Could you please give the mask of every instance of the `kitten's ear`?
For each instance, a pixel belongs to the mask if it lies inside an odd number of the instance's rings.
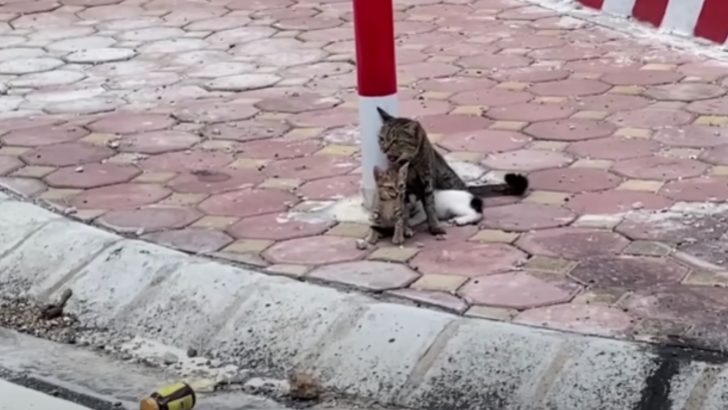
[[[383,171],[380,167],[376,166],[375,166],[373,170],[373,174],[375,179],[375,181],[379,181],[383,176]]]
[[[379,114],[381,119],[383,122],[387,122],[395,118],[383,109],[379,107],[377,107],[377,110]]]

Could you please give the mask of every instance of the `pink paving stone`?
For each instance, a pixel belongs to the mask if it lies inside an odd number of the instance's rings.
[[[82,170],[74,166],[61,168],[46,176],[44,180],[49,186],[57,188],[86,189],[128,182],[142,172],[139,169],[132,166],[107,163],[108,164],[88,164],[83,166]]]
[[[677,70],[688,76],[694,76],[699,77],[707,81],[712,81],[717,80],[728,75],[728,66],[719,61],[709,61],[693,62],[679,66]]]
[[[569,77],[571,73],[570,71],[551,68],[531,67],[523,67],[521,68],[515,68],[507,70],[490,73],[489,77],[502,81],[512,81],[530,83],[537,83],[563,80]]]
[[[462,58],[458,60],[458,64],[466,68],[479,69],[486,71],[493,70],[502,70],[520,67],[524,67],[528,66],[532,63],[531,59],[523,56],[500,54],[486,54],[484,55],[479,55]]]
[[[517,240],[516,245],[520,248],[531,254],[575,260],[602,255],[618,254],[630,243],[625,237],[611,231],[569,227],[558,228],[526,233]]]
[[[23,116],[23,117],[12,118],[0,120],[0,133],[5,133],[11,131],[16,131],[31,128],[36,128],[49,127],[61,124],[63,121],[57,118],[45,117],[27,117]]]
[[[414,271],[405,265],[375,261],[356,261],[323,266],[318,268],[307,274],[308,277],[334,282],[343,283],[361,288],[378,291],[401,288],[406,286],[415,280],[419,275]]]
[[[490,130],[484,130],[476,133],[470,132],[447,135],[437,144],[451,151],[456,151],[477,152],[486,154],[517,149],[522,147],[530,141],[528,137],[520,133],[512,131]]]
[[[122,113],[114,113],[106,116],[92,123],[88,126],[93,132],[108,133],[129,134],[146,132],[164,129],[173,126],[176,122],[169,116],[164,114]]]
[[[167,186],[176,192],[187,193],[198,193],[215,194],[238,189],[251,188],[263,181],[264,176],[260,171],[253,169],[245,169],[235,170],[224,169],[220,170],[212,170],[194,171],[180,175],[168,182]]]
[[[502,274],[496,274],[471,280],[458,293],[464,297],[467,301],[473,304],[516,309],[520,310],[569,302],[582,289],[575,283],[564,280],[555,280],[547,281],[533,276],[524,272],[510,272]]]
[[[10,173],[22,167],[24,164],[19,160],[15,157],[7,156],[0,156],[0,175],[5,175]]]
[[[490,154],[482,163],[490,168],[502,170],[514,170],[524,172],[528,172],[537,170],[562,167],[569,164],[574,160],[570,156],[562,152],[557,151],[537,150],[522,149],[514,151],[500,153]]]
[[[251,141],[281,136],[292,128],[284,121],[278,120],[272,120],[254,119],[245,121],[211,124],[203,128],[202,133],[206,138],[242,141]]]
[[[230,101],[214,99],[207,100],[199,100],[183,103],[176,106],[173,113],[174,117],[182,121],[193,122],[221,122],[245,120],[251,118],[260,111],[249,101]]]
[[[265,251],[263,255],[267,260],[273,263],[286,264],[321,265],[352,261],[361,259],[370,251],[364,250],[359,250],[356,245],[357,239],[332,236],[321,236],[314,239],[309,237],[293,239],[276,243]],[[361,276],[368,276],[366,272],[362,272],[357,275],[355,269],[348,271],[337,269],[339,275],[353,274],[361,280]],[[373,273],[382,272],[381,266],[375,265]],[[402,267],[396,269],[407,268],[403,265],[396,264],[392,266]],[[344,282],[340,275],[340,279],[331,279]],[[329,270],[328,275],[334,274]],[[391,276],[395,279],[397,274]]]
[[[325,155],[314,155],[306,157],[272,162],[266,167],[264,172],[268,175],[273,177],[309,180],[333,176],[342,175],[348,173],[360,165],[358,161],[351,158]]]
[[[239,145],[237,150],[240,156],[247,158],[276,159],[283,159],[298,158],[308,156],[321,149],[322,146],[319,140],[309,139],[300,140],[292,139],[268,139],[256,141],[248,142]]]
[[[607,136],[612,134],[618,128],[609,122],[589,119],[569,118],[571,119],[545,121],[533,123],[523,131],[539,139],[569,141],[573,141],[593,139]]]
[[[536,20],[541,18],[557,16],[557,12],[536,6],[524,6],[526,7],[515,8],[511,8],[497,15],[499,19],[510,20]]]
[[[554,306],[533,309],[523,312],[514,319],[514,323],[536,326],[565,331],[607,336],[614,336],[628,333],[632,326],[633,320],[631,316],[619,309],[597,304],[588,305],[580,304],[563,304]]]
[[[556,36],[528,35],[520,35],[516,37],[506,37],[495,42],[495,45],[502,49],[506,48],[524,48],[535,49],[555,47],[563,45],[566,41]]]
[[[668,101],[683,101],[690,102],[714,98],[724,95],[727,92],[721,87],[716,85],[700,83],[680,83],[676,84],[669,84],[647,88],[644,94],[654,99]]]
[[[144,160],[141,165],[145,170],[163,172],[173,172],[196,171],[221,168],[233,161],[233,155],[224,152],[216,151],[201,151],[182,152],[170,152],[152,156]]]
[[[143,184],[125,183],[120,184],[91,189],[83,192],[71,199],[71,204],[80,209],[99,209],[116,210],[131,209],[160,201],[169,195],[172,192],[161,186],[153,184]]]
[[[647,139],[635,138],[609,137],[598,139],[573,143],[568,146],[567,151],[580,157],[604,159],[617,160],[648,156],[652,155],[659,150],[660,144],[652,140]]]
[[[272,25],[274,27],[283,30],[301,30],[306,31],[323,29],[336,27],[343,24],[342,20],[335,18],[330,18],[319,16],[314,17],[305,17],[286,19],[280,20]]]
[[[399,107],[399,114],[411,118],[418,118],[423,116],[447,114],[452,108],[449,102],[436,100],[423,100],[418,99],[414,100],[401,101]]]
[[[360,185],[361,177],[358,175],[344,175],[329,178],[325,178],[309,182],[303,185],[298,189],[298,193],[307,199],[314,200],[323,200],[338,199],[355,195],[360,191]]]
[[[420,303],[425,305],[437,307],[461,313],[465,311],[468,307],[467,303],[460,298],[444,292],[415,290],[407,288],[393,291],[390,291],[389,294],[405,298],[417,302],[418,307]]]
[[[460,42],[446,46],[433,46],[423,49],[423,52],[429,55],[446,56],[465,57],[480,54],[490,54],[498,52],[500,48],[493,46],[484,46],[483,44],[468,42]]]
[[[688,178],[698,176],[704,173],[708,167],[707,165],[698,161],[688,159],[674,158],[658,156],[654,156],[647,158],[638,158],[619,161],[612,168],[614,172],[631,178],[641,179],[670,180],[681,178]]]
[[[422,63],[407,64],[401,65],[398,68],[399,72],[408,77],[412,77],[418,79],[425,79],[432,78],[455,75],[461,69],[454,65],[443,63],[422,62]]]
[[[489,117],[497,120],[518,121],[524,121],[531,122],[566,118],[572,115],[575,111],[574,107],[558,104],[523,103],[497,107],[490,109],[485,113]]]
[[[728,128],[721,128],[705,126],[689,125],[678,128],[664,128],[657,131],[653,137],[656,140],[668,145],[679,147],[701,148],[718,146],[719,145],[728,144]]]
[[[510,205],[491,207],[486,207],[483,211],[484,219],[481,225],[486,228],[518,232],[526,232],[534,230],[552,228],[568,225],[576,218],[575,214],[568,210],[560,207],[542,204],[530,203],[520,203]]]
[[[565,64],[564,68],[577,72],[598,73],[596,74],[621,72],[626,69],[633,70],[638,70],[643,64],[629,60],[623,61],[625,59],[609,58],[598,58],[596,59],[587,59],[571,61]]]
[[[490,88],[497,83],[489,79],[453,76],[449,77],[424,80],[417,82],[416,88],[426,91],[447,92],[461,92],[470,90]]]
[[[294,4],[294,1],[290,0],[229,0],[224,6],[232,10],[256,10],[279,9],[287,8]]]
[[[7,145],[22,146],[30,147],[57,144],[75,141],[90,133],[82,127],[59,125],[41,125],[43,126],[16,129],[4,135],[1,140]]]
[[[481,131],[487,128],[493,122],[482,117],[456,114],[449,115],[440,115],[426,116],[419,119],[425,129],[429,133],[439,133],[444,134],[463,133]]]
[[[219,250],[233,241],[231,237],[221,231],[201,228],[187,228],[179,230],[168,230],[144,235],[143,239],[163,245],[175,248],[186,252],[197,253],[209,253]]]
[[[673,204],[673,201],[659,195],[649,192],[622,190],[610,190],[606,191],[585,193],[576,195],[568,204],[569,208],[580,214],[602,214],[621,213],[639,209],[655,210],[667,208]]]
[[[721,98],[692,102],[686,108],[687,111],[698,114],[709,115],[728,115],[728,97],[721,97]]]
[[[567,61],[587,59],[596,58],[601,56],[604,52],[596,47],[577,46],[573,45],[536,50],[530,53],[528,56],[536,60],[558,60]]]
[[[308,127],[329,128],[354,124],[358,121],[358,115],[357,110],[338,107],[330,109],[325,109],[300,113],[293,116],[288,119],[290,124],[297,127]]]
[[[537,171],[529,175],[532,188],[541,190],[576,193],[588,191],[598,191],[616,187],[621,182],[621,178],[604,170],[587,168],[566,168],[562,169],[554,169]]]
[[[328,143],[333,144],[358,145],[360,141],[359,135],[359,131],[358,127],[352,126],[348,126],[346,127],[336,128],[327,130],[322,134],[321,138]]]
[[[33,197],[45,191],[47,186],[42,181],[32,178],[10,177],[0,177],[0,186],[13,192],[18,195],[28,198]]]
[[[426,224],[416,227],[414,237],[410,241],[418,247],[422,248],[427,247],[435,249],[439,249],[442,243],[442,238],[431,234],[427,230]],[[478,232],[478,227],[473,225],[461,226],[443,226],[447,232],[444,238],[449,242],[464,242],[473,236]]]
[[[268,214],[245,218],[226,229],[229,234],[236,238],[264,239],[277,241],[318,235],[329,229],[333,223],[332,221],[299,220],[289,214],[281,213],[272,213]]]
[[[700,157],[702,161],[705,161],[712,164],[723,165],[728,165],[728,145],[723,145],[711,148],[703,153]]]
[[[11,2],[0,7],[0,13],[7,13],[30,14],[45,12],[49,12],[60,7],[60,4],[54,0],[37,0],[33,1],[25,1]]]
[[[456,104],[467,105],[500,106],[524,103],[533,99],[533,95],[529,93],[521,91],[514,91],[496,88],[490,89],[477,89],[470,91],[462,92],[450,98],[450,101]]]
[[[623,70],[619,72],[608,73],[601,77],[602,81],[614,85],[648,85],[665,84],[677,82],[684,77],[679,73],[671,71],[657,70]]]
[[[191,147],[200,141],[199,137],[193,134],[181,131],[170,130],[168,131],[156,131],[137,134],[125,135],[119,141],[119,145],[118,149],[123,152],[132,152],[146,154],[159,154],[176,151],[185,150]]]
[[[601,95],[590,96],[579,98],[576,102],[576,106],[581,110],[601,111],[612,112],[633,110],[645,107],[650,104],[649,100],[639,96],[626,95],[609,93],[606,93]]]
[[[503,244],[443,241],[440,247],[424,247],[411,262],[411,266],[423,274],[441,274],[474,277],[492,274],[501,271],[509,270],[525,260],[526,255],[512,246]]]
[[[97,221],[101,225],[119,232],[128,233],[146,232],[147,233],[171,229],[181,229],[191,224],[200,218],[203,215],[193,208],[164,207],[162,206],[152,206],[138,209],[128,210],[120,210],[108,212],[101,216]]]
[[[688,272],[687,268],[678,264],[670,259],[662,259],[642,257],[620,256],[608,256],[592,258],[582,261],[571,271],[569,275],[585,285],[598,288],[616,288],[630,290],[634,289],[647,288],[664,283],[678,283],[684,279]]]
[[[280,190],[264,189],[244,189],[215,195],[205,200],[198,206],[200,210],[210,215],[238,217],[242,218],[269,213],[285,211],[300,201],[297,197],[289,193]]]
[[[702,177],[670,182],[664,186],[659,193],[677,201],[728,201],[728,179],[715,177]]]
[[[334,97],[324,96],[312,93],[303,93],[305,94],[291,95],[265,99],[255,104],[258,109],[265,111],[276,112],[295,113],[332,108],[340,104],[342,101]]]
[[[85,6],[83,7],[100,6],[109,5],[121,3],[124,0],[60,0],[60,3],[70,6]]]
[[[651,128],[675,127],[689,124],[693,119],[693,115],[681,110],[673,109],[648,108],[616,113],[607,118],[608,120],[620,127]]]
[[[59,167],[82,164],[99,161],[114,155],[114,151],[106,147],[96,145],[81,143],[65,143],[63,144],[47,145],[36,148],[21,155],[22,160],[31,165],[52,166]]]
[[[537,95],[556,96],[583,96],[600,94],[611,88],[606,84],[595,80],[581,79],[568,79],[566,80],[540,83],[531,87],[529,91]]]

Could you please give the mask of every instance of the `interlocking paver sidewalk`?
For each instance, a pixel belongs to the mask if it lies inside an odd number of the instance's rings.
[[[641,41],[521,0],[396,0],[401,113],[421,120],[449,160],[469,179],[490,179],[512,170],[528,172],[533,189],[524,199],[502,198],[489,201],[482,226],[451,227],[445,242],[421,232],[402,249],[382,243],[376,250],[358,250],[355,242],[367,232],[357,208],[359,161],[351,0],[15,0],[0,5],[0,183],[28,197],[45,200],[82,219],[166,245],[256,265],[270,272],[343,283],[473,315],[579,332],[646,339],[667,338],[710,347],[727,348],[728,268],[728,207],[719,205],[728,199],[728,65],[653,42]]]

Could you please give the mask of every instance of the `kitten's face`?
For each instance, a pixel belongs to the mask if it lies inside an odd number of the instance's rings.
[[[406,189],[406,166],[399,169],[392,167],[384,171],[376,167],[374,171],[377,188],[373,214],[373,220],[380,226],[384,227],[389,226],[393,226],[395,222],[402,214]]]
[[[378,139],[379,145],[382,151],[387,157],[388,161],[392,164],[401,164],[412,159],[416,153],[416,148],[418,144],[416,144],[418,123],[413,120],[405,118],[397,118],[389,116],[390,117],[382,117],[383,124],[379,132]]]

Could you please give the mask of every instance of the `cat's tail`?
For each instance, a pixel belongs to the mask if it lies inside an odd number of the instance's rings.
[[[499,184],[491,184],[468,186],[468,191],[479,197],[512,196],[519,196],[525,193],[529,186],[529,180],[524,175],[508,173],[504,176],[505,183]]]

